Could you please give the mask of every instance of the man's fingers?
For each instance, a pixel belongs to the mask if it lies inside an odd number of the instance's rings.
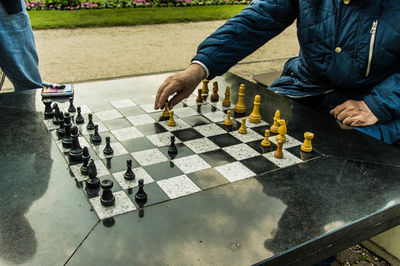
[[[343,112],[346,108],[344,104],[343,104],[336,106],[330,113],[334,115],[335,118],[337,118],[339,114]]]
[[[168,78],[162,83],[162,84],[159,88],[157,92],[154,105],[154,109],[160,109],[162,108],[159,104],[160,97],[166,86],[167,87],[169,83],[170,82]]]
[[[177,84],[174,82],[172,82],[167,85],[162,92],[159,98],[158,103],[159,108],[162,109],[167,101],[168,101],[169,96],[173,95],[174,94],[178,91],[179,91],[179,88],[177,88]]]
[[[172,108],[178,103],[189,96],[187,92],[188,91],[182,91],[181,93],[177,93],[169,102],[169,107]]]

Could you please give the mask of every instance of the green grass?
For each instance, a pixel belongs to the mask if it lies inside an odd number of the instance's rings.
[[[225,20],[240,12],[247,5],[232,5],[214,6],[200,6],[190,7],[168,8],[135,8],[113,9],[82,10],[76,11],[28,11],[33,29],[65,28],[88,27],[97,27],[120,26],[154,24],[179,22],[219,20]]]

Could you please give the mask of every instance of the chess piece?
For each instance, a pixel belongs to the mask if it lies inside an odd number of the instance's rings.
[[[276,137],[277,142],[279,140],[283,140],[281,141],[286,142],[286,136],[285,136],[287,132],[287,130],[286,123],[284,119],[279,119],[278,121],[279,125],[278,130],[278,135]]]
[[[260,123],[261,121],[261,116],[259,110],[261,98],[260,95],[256,95],[254,101],[254,107],[252,112],[249,117],[249,122],[254,123]]]
[[[281,140],[278,140],[277,143],[277,149],[274,153],[274,157],[278,159],[282,159],[283,157],[283,143],[285,143]]]
[[[113,206],[115,203],[115,198],[112,192],[113,183],[111,180],[105,179],[103,180],[102,180],[100,185],[103,191],[102,195],[100,199],[102,205],[106,207]]]
[[[222,102],[222,106],[225,107],[229,107],[231,106],[230,97],[230,87],[226,87],[225,96],[224,100]]]
[[[238,129],[238,133],[242,134],[246,134],[247,132],[247,130],[245,126],[246,121],[246,117],[244,117],[243,116],[242,121],[240,128]]]
[[[54,102],[52,110],[53,109],[54,111],[53,119],[52,121],[54,125],[59,125],[60,119],[59,121],[59,117],[60,111],[57,103],[55,103]]]
[[[241,84],[239,89],[238,98],[237,104],[236,104],[234,108],[234,112],[239,113],[237,114],[242,114],[246,113],[246,106],[244,104],[244,100],[245,92],[244,94],[245,86],[244,84]]]
[[[171,136],[171,143],[168,149],[168,153],[171,154],[177,154],[178,150],[177,152],[177,148],[175,144],[175,136]]]
[[[65,129],[64,120],[64,116],[62,112],[59,112],[59,128],[57,130],[57,134],[59,138],[63,138],[65,135]]]
[[[174,111],[172,110],[170,110],[170,117],[168,121],[167,122],[167,126],[172,127],[176,126],[176,123],[174,119]]]
[[[71,148],[69,152],[69,155],[70,161],[75,162],[81,162],[82,160],[83,151],[80,145],[78,137],[79,137],[79,133],[78,128],[77,126],[73,126],[71,130],[71,134],[72,142]]]
[[[106,145],[103,151],[104,154],[107,155],[111,155],[113,154],[113,150],[110,144],[110,138],[108,135],[105,139],[106,141]]]
[[[97,169],[96,167],[93,159],[90,159],[88,167],[88,175],[89,177],[86,181],[86,188],[91,189],[98,189],[99,187],[100,181],[97,177]]]
[[[54,114],[51,106],[52,102],[52,100],[50,99],[45,99],[44,101],[43,99],[44,106],[45,104],[44,117],[45,119],[49,119],[53,118]]]
[[[202,84],[202,89],[201,89],[203,94],[208,94],[209,92],[208,86],[209,80],[206,80],[206,79],[202,81],[203,85]]]
[[[270,132],[273,133],[278,133],[278,129],[279,125],[278,121],[280,118],[280,111],[278,110],[276,110],[275,115],[273,119],[274,120],[273,124],[270,128]]]
[[[213,81],[213,92],[210,97],[211,102],[218,102],[219,98],[218,91],[218,84],[216,80],[214,83]]]
[[[124,178],[127,180],[133,180],[135,179],[135,175],[132,169],[132,160],[127,160],[127,169],[125,173],[124,174]]]
[[[84,123],[84,119],[82,115],[81,114],[81,107],[77,107],[77,115],[75,119],[75,123],[78,124],[82,124]]]
[[[69,101],[70,105],[69,104],[68,112],[72,113],[76,111],[76,109],[73,104],[73,97],[69,97]]]
[[[71,129],[72,126],[70,114],[69,113],[65,113],[64,118],[65,132],[64,137],[62,141],[62,143],[63,147],[67,149],[71,148],[72,144]]]
[[[233,122],[232,124],[231,115],[231,110],[227,110],[227,116],[224,122],[224,125],[227,126],[232,126]]]
[[[302,145],[301,146],[301,151],[306,152],[311,152],[312,150],[312,145],[311,141],[314,137],[314,134],[310,132],[305,132],[304,135],[305,140],[304,141]]]
[[[198,89],[198,95],[196,99],[196,103],[203,103],[202,92],[202,90],[200,89]]]
[[[171,117],[170,116],[168,105],[168,102],[166,102],[165,105],[164,112],[163,110],[162,117],[167,118]]]
[[[88,121],[89,119],[87,126],[86,125],[87,130],[92,130],[94,129],[93,116],[90,112],[88,115]]]
[[[90,158],[90,156],[88,148],[85,146],[83,149],[82,154],[83,164],[80,169],[81,174],[84,175],[88,175],[89,171],[88,165]]]
[[[91,139],[92,143],[97,145],[101,143],[102,141],[102,139],[98,132],[98,125],[96,125],[98,124],[94,125],[94,133],[91,137]]]
[[[146,202],[147,198],[147,194],[144,190],[143,188],[144,186],[144,181],[143,179],[139,179],[138,182],[138,191],[135,195],[135,200],[138,202],[142,202],[142,203]]]
[[[266,147],[270,147],[271,144],[269,138],[270,134],[270,130],[266,129],[265,132],[265,137],[261,143],[261,146]]]

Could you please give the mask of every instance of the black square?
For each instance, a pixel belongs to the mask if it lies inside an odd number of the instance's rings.
[[[232,126],[226,126],[224,125],[224,121],[219,122],[215,123],[224,129],[228,132],[236,131],[240,128],[241,124],[234,119],[232,117]]]
[[[233,111],[232,113],[231,111],[231,116],[232,114],[233,118],[237,119],[235,118],[241,118],[246,116],[246,113],[237,113]]]
[[[221,149],[217,150],[206,152],[198,155],[213,167],[224,165],[233,162],[237,160],[223,150]]]
[[[260,155],[261,156],[258,156],[250,158],[240,161],[242,163],[248,168],[252,171],[258,175],[275,169],[280,168],[267,159]]]
[[[157,123],[152,123],[150,124],[140,125],[136,126],[137,129],[146,136],[157,134],[165,132],[167,132],[167,130],[159,124]]]
[[[314,150],[313,150],[310,152],[305,152],[301,151],[301,145],[293,147],[287,149],[283,148],[286,150],[297,157],[304,161],[305,161],[321,156],[321,154]]]
[[[225,147],[234,145],[239,144],[242,142],[230,134],[228,133],[224,133],[226,134],[222,134],[208,137],[208,139],[209,139],[220,147],[222,148]]]
[[[166,161],[168,162],[163,162],[143,167],[148,174],[156,181],[165,179],[185,174],[176,166],[174,164],[172,161]]]
[[[141,137],[139,138],[131,139],[119,142],[126,148],[127,151],[131,153],[134,152],[146,150],[155,148],[155,146],[145,137]]]
[[[203,190],[215,187],[221,185],[229,183],[229,181],[221,174],[213,168],[209,168],[203,170],[187,174],[188,177],[197,185]]]
[[[191,126],[193,127],[203,125],[212,123],[212,122],[203,116],[199,115],[195,116],[194,116],[183,118],[182,119]]]
[[[194,140],[195,139],[202,138],[203,136],[203,135],[199,133],[199,132],[192,128],[186,128],[188,129],[184,129],[172,132],[175,136],[183,142],[186,141]]]
[[[126,117],[131,116],[142,114],[146,113],[139,107],[137,106],[132,106],[130,107],[126,107],[118,109],[119,112]]]
[[[162,116],[162,112],[155,112],[153,113],[148,114],[156,121],[158,122],[162,121],[166,121],[170,119]]]
[[[270,126],[268,125],[263,125],[265,126],[261,126],[253,127],[252,130],[253,130],[259,134],[263,136],[265,136],[265,131],[266,129],[270,129]],[[271,132],[270,135],[272,135]]]
[[[194,152],[185,145],[183,143],[179,143],[175,145],[177,146],[178,152],[177,154],[169,154],[168,151],[169,146],[164,146],[159,148],[159,149],[165,156],[170,158],[171,159],[179,158],[188,156],[196,154]]]
[[[252,148],[258,152],[262,154],[270,152],[275,151],[277,147],[273,142],[270,142],[270,147],[265,147],[261,146],[261,144],[262,140],[256,140],[251,142],[245,143],[248,145]]]
[[[141,208],[142,207],[151,205],[165,201],[169,200],[169,198],[163,190],[154,182],[148,184],[144,184],[144,190],[147,194],[147,201],[141,207],[135,200],[135,195],[138,191],[138,187],[136,187],[129,189],[125,190],[126,193],[131,200],[137,208]]]
[[[132,160],[132,167],[138,167],[139,165],[133,158],[130,154],[126,154],[124,155],[116,156],[109,158],[102,159],[103,162],[107,168],[112,173],[114,173],[122,171],[126,171],[127,167],[127,160]]]
[[[130,127],[132,127],[132,124],[125,118],[117,118],[119,119],[115,119],[104,121],[103,122],[109,130],[113,130],[125,128]]]

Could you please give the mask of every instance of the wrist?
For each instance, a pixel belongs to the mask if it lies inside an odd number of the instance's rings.
[[[200,81],[207,78],[207,73],[205,69],[199,64],[195,63],[191,63],[193,64],[190,64],[188,68],[187,68],[196,79]]]

